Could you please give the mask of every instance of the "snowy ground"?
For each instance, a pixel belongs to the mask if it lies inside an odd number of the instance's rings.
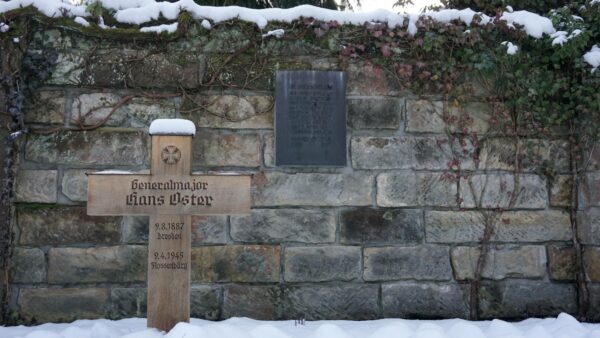
[[[27,338],[189,338],[343,338],[503,338],[600,338],[600,324],[581,323],[569,315],[561,314],[557,318],[537,319],[529,319],[521,322],[511,323],[499,320],[475,322],[456,319],[435,321],[391,319],[358,322],[352,321],[313,321],[300,325],[292,321],[258,321],[245,318],[234,318],[220,322],[192,319],[191,324],[181,323],[168,333],[146,328],[146,319],[135,318],[116,321],[102,320],[81,320],[68,324],[47,324],[30,327],[19,326],[15,327],[0,327],[0,338],[22,337]]]

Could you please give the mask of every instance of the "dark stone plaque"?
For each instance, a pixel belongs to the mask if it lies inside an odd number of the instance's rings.
[[[276,81],[275,141],[276,149],[275,159],[276,165],[289,166],[315,165],[332,166],[346,166],[346,100],[345,95],[346,77],[344,72],[328,71],[278,71]]]

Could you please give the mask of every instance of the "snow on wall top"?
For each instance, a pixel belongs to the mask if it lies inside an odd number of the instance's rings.
[[[183,119],[155,119],[151,124],[149,128],[149,135],[190,135],[194,136],[196,131],[194,123],[192,121]]]
[[[483,24],[491,22],[492,18],[482,13],[477,13],[470,9],[459,10],[453,9],[448,9],[437,12],[428,12],[421,14],[394,13],[384,9],[363,13],[345,12],[304,5],[286,9],[275,8],[261,9],[252,9],[235,6],[219,7],[197,5],[193,0],[180,0],[176,2],[158,2],[154,0],[97,0],[106,8],[115,10],[114,17],[118,22],[129,24],[144,24],[163,17],[168,20],[176,20],[181,11],[188,11],[195,19],[204,20],[209,20],[216,23],[233,19],[237,19],[255,23],[260,29],[265,28],[270,21],[289,22],[305,17],[310,17],[322,21],[336,21],[341,24],[362,25],[366,22],[382,22],[391,27],[402,26],[408,19],[408,32],[413,35],[417,32],[416,21],[424,15],[440,22],[449,22],[453,20],[462,20],[467,26],[471,24],[475,15],[479,16]],[[72,0],[11,0],[4,2],[0,2],[0,13],[28,6],[34,6],[41,12],[50,17],[59,17],[64,15],[74,17],[78,16],[83,17],[92,15],[87,13],[85,4],[76,5],[72,4]],[[539,38],[544,34],[553,34],[555,30],[550,19],[528,11],[517,11],[513,13],[506,13],[499,19],[505,21],[510,25],[519,24],[532,37]],[[173,31],[173,26],[165,25],[164,30]],[[150,31],[159,32],[163,29],[154,29]]]

